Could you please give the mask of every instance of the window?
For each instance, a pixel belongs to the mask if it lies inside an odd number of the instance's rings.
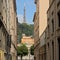
[[[46,57],[49,57],[48,60],[51,60],[51,56],[50,49],[50,44],[48,42],[48,56]]]
[[[52,13],[52,17],[54,13],[54,12],[53,10]]]
[[[54,32],[54,22],[52,18],[52,32]]]
[[[0,41],[0,48],[1,46],[1,39]]]
[[[60,13],[58,13],[58,25],[60,28]]]
[[[7,46],[10,47],[11,47],[11,35],[8,35],[7,38]]]
[[[48,37],[50,33],[50,28],[48,24]]]
[[[1,16],[1,11],[0,14]]]
[[[48,49],[49,47],[49,42],[48,44]]]
[[[52,42],[52,51],[53,59],[51,60],[54,60],[54,42]]]
[[[49,17],[48,20],[49,22]]]

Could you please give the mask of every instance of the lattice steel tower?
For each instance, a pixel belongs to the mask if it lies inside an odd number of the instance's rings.
[[[26,5],[24,3],[24,12],[23,23],[26,23],[26,6],[25,8]]]

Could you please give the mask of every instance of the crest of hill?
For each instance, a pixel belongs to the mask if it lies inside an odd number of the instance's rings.
[[[19,23],[18,24],[18,36],[20,41],[22,37],[22,34],[25,34],[27,36],[33,36],[34,30],[34,24],[30,24],[22,23],[23,24]]]

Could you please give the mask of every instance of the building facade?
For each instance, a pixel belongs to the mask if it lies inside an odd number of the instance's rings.
[[[38,42],[40,42],[39,46],[40,45],[40,47],[36,49],[39,50],[39,48],[40,48],[40,52],[39,52],[40,54],[39,55],[40,55],[40,60],[60,60],[60,0],[49,0],[49,5],[47,6],[46,4],[48,3],[45,3],[45,2],[48,2],[46,1],[42,4],[43,0],[42,1],[41,0],[39,0],[39,2],[40,4],[39,4],[39,29],[40,31],[39,31],[39,35],[40,37]],[[38,20],[36,19],[36,14],[34,15],[34,25],[35,27],[34,27],[34,34],[35,34],[34,37],[35,37],[35,40],[34,41],[36,41],[36,37],[37,37],[35,29],[37,25],[35,25],[36,22],[35,20]],[[36,56],[37,55],[35,51],[35,58],[39,58]],[[46,6],[44,9],[43,5]],[[45,16],[47,10],[47,15]],[[47,8],[49,6],[48,11]],[[36,60],[39,60],[39,59],[36,59]],[[36,45],[37,43],[34,44]],[[46,36],[44,37],[44,35]],[[37,3],[37,0],[36,0]],[[45,21],[45,20],[47,20]],[[45,29],[45,28],[47,28]],[[44,42],[44,41],[46,41]],[[37,52],[38,53],[38,51]],[[45,4],[45,5],[44,4]],[[43,8],[43,9],[42,8]],[[36,36],[35,35],[36,35]],[[37,47],[37,46],[36,46]]]
[[[0,25],[1,23],[0,28],[0,56],[1,60],[6,60],[10,59],[11,55],[10,52],[11,44],[11,40],[10,36],[7,31],[5,27],[4,26],[4,25],[1,21],[0,19]]]
[[[45,30],[47,26],[47,11],[49,7],[49,0],[45,0],[45,3],[44,0],[39,0],[39,38]]]
[[[7,20],[6,17],[7,19],[6,12],[7,14],[6,10],[7,12],[6,6],[7,8],[6,4],[8,4],[4,1],[6,0],[1,1],[3,0],[0,0],[0,60],[10,60],[11,55],[10,52],[11,44],[11,40],[9,32],[7,29]]]
[[[49,1],[47,0],[45,0],[45,3],[44,0],[35,0],[36,8],[36,13],[35,13],[33,21],[34,21],[34,43],[35,49],[34,50],[35,54],[35,58],[36,60],[40,60],[40,37],[46,28],[47,24],[47,14],[46,13],[49,6]]]
[[[46,60],[60,60],[60,28],[59,30],[60,26],[60,0],[49,0],[49,8],[47,12],[47,22],[48,26],[47,24],[46,35]]]
[[[33,22],[34,20],[34,60],[39,60],[39,0],[35,0],[36,8],[36,13],[35,11]]]
[[[40,60],[46,60],[46,32],[44,31],[40,37]]]
[[[16,1],[15,0],[0,0],[0,60],[16,60],[17,53],[16,53],[16,46],[17,46],[17,19],[16,19]],[[10,51],[14,49],[14,53]],[[14,48],[12,48],[12,44]],[[12,28],[14,26],[14,29]],[[11,18],[13,16],[13,18]],[[13,53],[14,55],[12,55]],[[13,10],[10,10],[13,9]],[[14,30],[14,31],[11,31]],[[12,12],[12,11],[14,11]],[[13,38],[13,37],[15,37]],[[13,56],[15,56],[13,57]],[[14,34],[14,35],[13,35]],[[14,41],[15,40],[15,41]],[[14,53],[15,53],[15,54]]]
[[[9,4],[10,6],[10,29],[11,41],[11,50],[12,60],[16,60],[17,58],[17,48],[16,50],[17,46],[17,23],[18,23],[17,19],[16,6],[16,0],[10,0]]]

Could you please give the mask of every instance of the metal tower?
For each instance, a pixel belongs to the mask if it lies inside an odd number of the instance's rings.
[[[23,23],[26,23],[26,8],[24,3],[24,12]]]

